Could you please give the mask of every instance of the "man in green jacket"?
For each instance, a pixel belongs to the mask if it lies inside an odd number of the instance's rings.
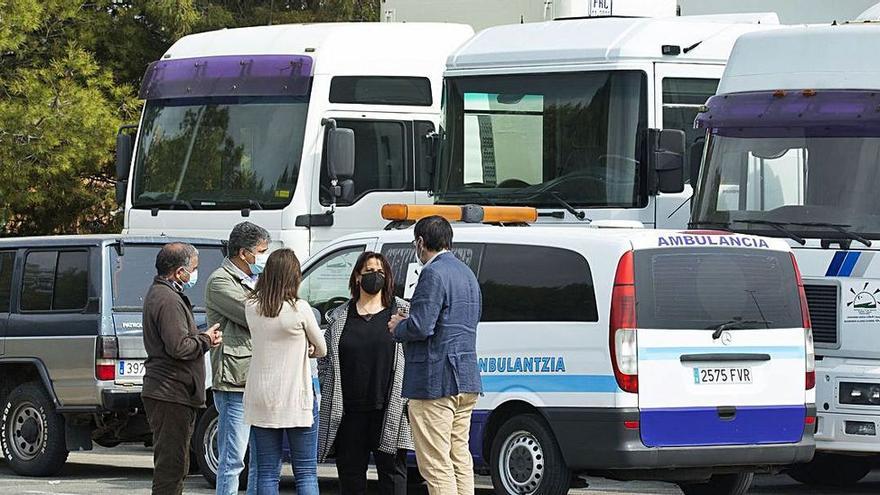
[[[208,325],[219,324],[224,338],[222,344],[211,351],[212,383],[214,403],[218,411],[218,459],[216,493],[220,495],[237,495],[239,477],[244,467],[244,458],[249,442],[250,430],[243,420],[243,396],[252,350],[251,338],[245,316],[245,300],[254,287],[258,276],[263,270],[268,254],[270,235],[265,229],[249,222],[242,222],[235,226],[230,234],[228,245],[228,256],[220,267],[207,279],[206,298]],[[252,455],[250,465],[247,490],[248,495],[256,493],[256,464]]]

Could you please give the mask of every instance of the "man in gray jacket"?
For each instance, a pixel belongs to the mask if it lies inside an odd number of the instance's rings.
[[[211,351],[212,383],[214,402],[218,412],[218,461],[216,493],[220,495],[234,495],[238,493],[239,477],[244,468],[244,458],[249,443],[250,429],[244,422],[243,396],[252,350],[251,337],[245,317],[245,300],[255,285],[257,276],[263,271],[268,254],[270,235],[265,229],[249,222],[242,222],[235,226],[230,234],[228,245],[228,256],[220,267],[208,278],[206,292],[206,304],[208,324],[219,324],[224,336],[224,343]],[[247,494],[256,494],[256,464],[252,455],[248,479]]]

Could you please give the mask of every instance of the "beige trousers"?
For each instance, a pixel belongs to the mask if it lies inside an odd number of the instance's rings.
[[[409,400],[408,404],[409,418],[414,440],[416,456],[420,473],[426,481],[430,495],[474,495],[473,461],[469,449],[469,438],[471,415],[478,398],[478,394],[460,394],[455,396],[429,400]]]

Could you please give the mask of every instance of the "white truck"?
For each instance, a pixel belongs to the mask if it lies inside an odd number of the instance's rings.
[[[474,34],[468,25],[413,23],[404,24],[344,23],[266,26],[208,32],[184,37],[148,68],[139,95],[147,101],[135,137],[120,131],[117,144],[118,201],[125,204],[124,233],[176,234],[225,240],[233,225],[247,219],[268,229],[277,243],[294,249],[303,258],[340,235],[383,226],[378,207],[387,202],[430,202],[426,192],[430,175],[423,136],[434,130],[439,117],[442,70],[448,54]]]
[[[877,200],[880,179],[880,63],[875,52],[880,40],[880,25],[870,22],[801,26],[744,35],[736,43],[717,93],[697,117],[696,126],[706,133],[707,139],[691,220],[692,228],[721,228],[739,233],[788,238],[803,274],[816,348],[817,454],[814,461],[790,470],[793,477],[808,484],[845,485],[857,482],[868,473],[880,454],[880,346],[877,336],[880,320],[880,265],[873,262],[880,248],[880,210]]]
[[[679,164],[701,156],[703,133],[692,128],[699,107],[714,93],[735,40],[744,33],[778,28],[776,14],[740,15],[643,18],[607,17],[559,20],[493,27],[481,31],[451,55],[446,68],[443,117],[433,194],[436,203],[537,206],[543,223],[579,223],[591,221],[619,226],[682,227],[687,223],[690,191],[688,169]]]

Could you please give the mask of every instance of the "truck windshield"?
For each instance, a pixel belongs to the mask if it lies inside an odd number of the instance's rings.
[[[291,201],[296,184],[301,160],[308,101],[308,95],[301,97],[227,97],[151,100],[147,102],[140,132],[134,171],[133,208],[214,209],[265,209],[282,208]]]
[[[647,204],[647,190],[640,150],[642,138],[647,125],[646,76],[644,72],[623,70],[529,75],[507,75],[451,78],[447,80],[444,108],[445,125],[439,171],[435,179],[437,202],[459,203],[463,201],[485,204],[523,204],[558,207],[560,198],[572,205],[584,207],[639,207]]]
[[[701,182],[693,210],[692,225],[698,227],[723,227],[767,235],[809,238],[835,239],[843,237],[873,239],[880,239],[880,203],[876,200],[880,186],[880,137],[848,136],[844,128],[782,128],[715,128],[709,137]]]

